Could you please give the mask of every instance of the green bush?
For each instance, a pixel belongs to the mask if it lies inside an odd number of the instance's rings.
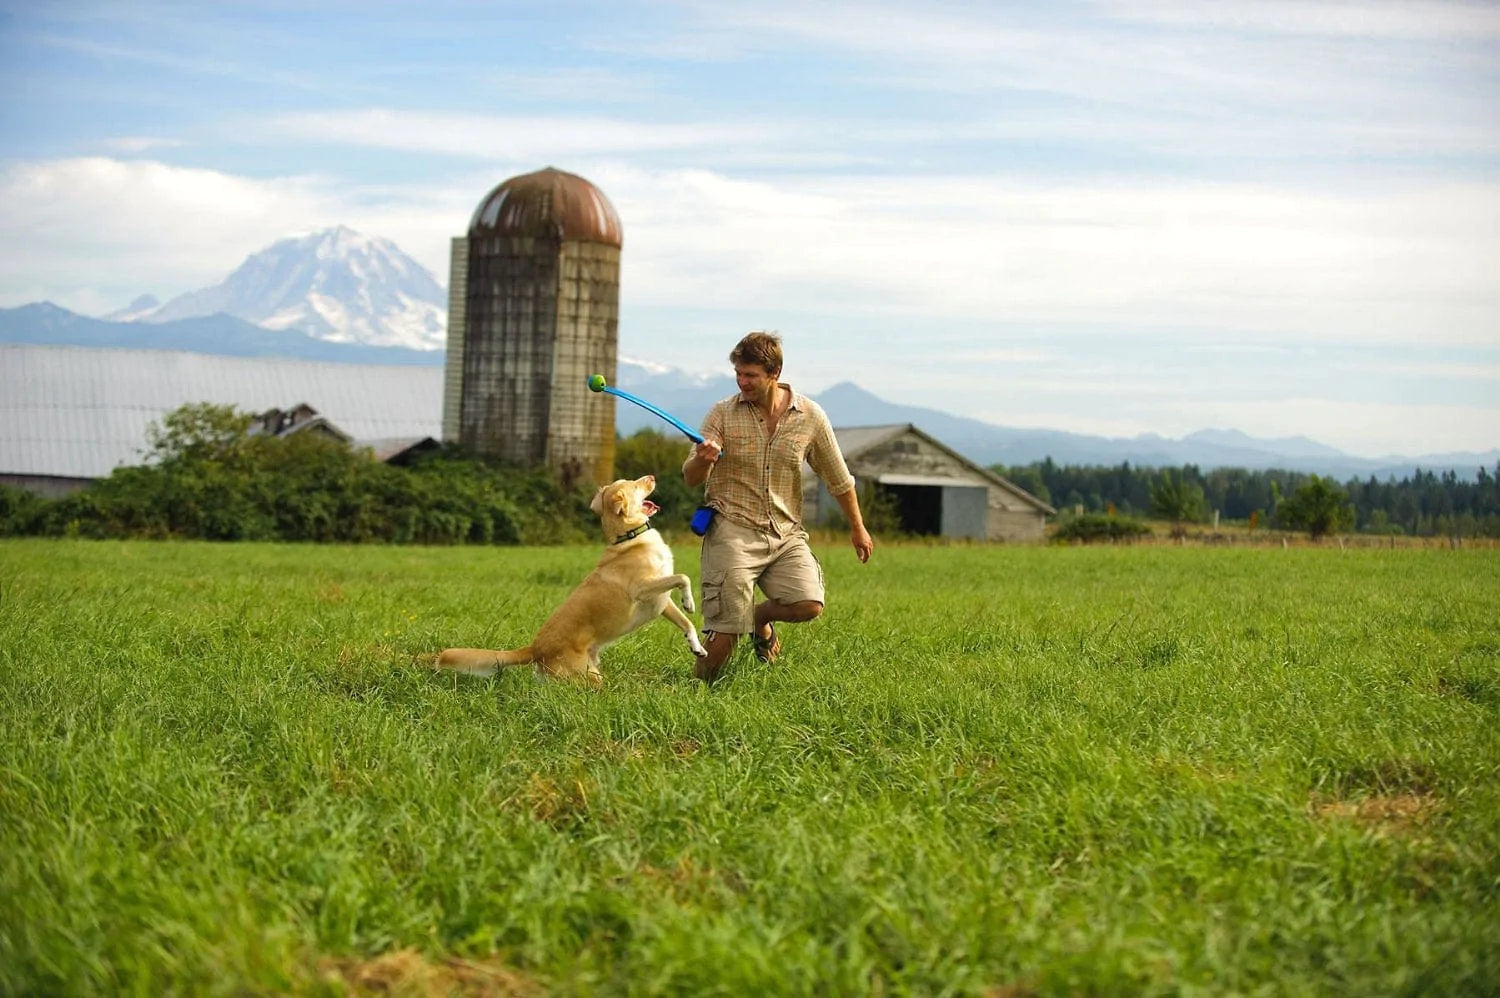
[[[681,467],[692,447],[682,436],[668,437],[649,429],[641,429],[631,436],[617,441],[615,457],[615,473],[618,478],[634,479],[649,474],[656,476],[656,490],[652,498],[660,508],[656,518],[659,526],[679,526],[686,527],[702,497],[702,489],[690,489],[682,478]]]
[[[594,538],[599,527],[588,506],[592,488],[564,486],[543,470],[515,467],[446,450],[420,459],[410,467],[392,467],[330,438],[307,434],[279,437],[247,435],[250,418],[224,406],[192,405],[175,410],[150,430],[149,464],[118,469],[81,492],[49,501],[14,488],[0,488],[0,535],[40,535],[94,538],[171,538],[372,543],[468,544],[568,543]]]
[[[1085,514],[1065,520],[1051,536],[1055,542],[1068,542],[1077,541],[1081,543],[1131,541],[1151,533],[1150,527],[1144,522],[1134,518],[1099,514]]]

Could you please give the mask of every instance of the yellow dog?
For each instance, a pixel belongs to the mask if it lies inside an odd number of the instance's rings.
[[[674,571],[672,551],[648,520],[659,508],[648,498],[655,486],[654,475],[634,480],[618,480],[598,489],[590,506],[600,517],[608,544],[594,569],[544,623],[529,646],[505,651],[464,648],[447,648],[437,659],[437,668],[488,677],[501,668],[535,663],[538,675],[554,678],[580,679],[595,687],[602,683],[598,657],[602,648],[661,615],[674,624],[683,634],[694,656],[707,656],[692,623],[683,611],[694,612],[690,578]],[[673,588],[681,591],[682,610],[669,597]]]

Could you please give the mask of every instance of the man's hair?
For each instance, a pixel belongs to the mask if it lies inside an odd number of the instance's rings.
[[[731,364],[756,364],[765,368],[767,372],[774,375],[780,372],[783,366],[783,357],[780,337],[774,333],[766,331],[753,331],[743,337],[730,353],[729,358]]]

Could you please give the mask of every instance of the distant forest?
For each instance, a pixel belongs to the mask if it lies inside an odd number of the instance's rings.
[[[1491,471],[1481,467],[1473,480],[1461,480],[1455,472],[1417,471],[1399,480],[1351,479],[1341,485],[1354,512],[1354,529],[1361,532],[1426,536],[1473,536],[1500,537],[1500,466]],[[1051,460],[1016,466],[995,465],[991,469],[1064,512],[1080,505],[1086,512],[1105,512],[1112,507],[1121,514],[1145,516],[1152,514],[1151,486],[1161,480],[1161,469],[1130,466],[1128,462],[1115,466],[1060,466]],[[1171,471],[1202,490],[1206,515],[1217,509],[1222,521],[1256,522],[1267,527],[1275,524],[1276,506],[1314,477],[1303,472],[1222,468],[1204,472],[1192,464]]]

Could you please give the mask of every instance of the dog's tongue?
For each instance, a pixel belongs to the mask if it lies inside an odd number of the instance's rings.
[[[642,507],[647,517],[653,516],[655,513],[659,511],[659,507],[653,502],[648,499],[648,500],[643,501]]]

